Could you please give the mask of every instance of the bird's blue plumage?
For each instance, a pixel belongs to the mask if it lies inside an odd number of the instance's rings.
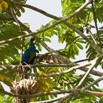
[[[32,64],[34,60],[36,57],[36,52],[38,52],[38,51],[34,45],[33,42],[34,39],[32,38],[30,41],[30,46],[29,47],[24,53],[22,57],[22,63],[23,65],[28,64]]]
[[[34,38],[31,38],[30,40],[30,44],[29,48],[25,51],[22,57],[22,62],[21,60],[22,65],[31,64],[33,64],[34,60],[36,57],[36,53],[39,52],[36,48],[33,42],[34,40]],[[29,69],[30,71],[30,68],[29,68],[22,68],[23,71],[27,73]],[[29,77],[25,74],[21,76],[23,77],[21,78],[25,78]]]

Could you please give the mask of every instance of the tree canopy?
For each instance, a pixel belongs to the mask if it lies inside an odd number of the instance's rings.
[[[3,103],[38,103],[36,102],[43,103],[51,103],[55,102],[60,103],[103,103],[103,90],[99,87],[99,82],[101,82],[103,78],[103,73],[100,69],[102,70],[103,66],[103,51],[102,47],[103,35],[103,28],[102,24],[103,20],[103,0],[60,0],[62,9],[62,16],[58,17],[52,14],[34,6],[26,3],[29,0],[0,0],[0,101]],[[27,10],[26,8],[30,9],[31,11],[35,11],[47,17],[51,18],[53,19],[46,24],[47,25],[43,25],[35,31],[31,31],[29,23],[24,23],[18,19]],[[24,52],[29,46],[29,41],[32,37],[36,39],[35,47],[41,52],[44,47],[47,51],[47,53],[42,54],[40,52],[32,65],[27,64],[23,66],[21,63],[21,58]],[[55,36],[58,38],[58,43],[65,43],[65,47],[61,49],[55,50],[46,43],[51,42],[51,38]],[[29,79],[21,79],[21,75],[25,75],[24,74],[28,75]],[[83,51],[87,51],[85,53],[86,56],[81,57],[80,55]],[[25,73],[22,69],[28,68],[31,70]],[[5,85],[9,87],[10,91],[5,89]],[[77,60],[77,57],[82,58],[79,60]]]

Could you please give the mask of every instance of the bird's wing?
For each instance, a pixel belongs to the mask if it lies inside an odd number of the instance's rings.
[[[24,53],[22,57],[22,63],[23,65],[28,62],[29,57],[30,53],[30,50],[28,48]]]
[[[36,57],[36,52],[35,51],[31,51],[29,55],[28,64],[32,64],[34,60]]]

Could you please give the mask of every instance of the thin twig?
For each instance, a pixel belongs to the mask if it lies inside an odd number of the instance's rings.
[[[77,63],[84,62],[89,60],[91,59],[81,59],[83,60],[78,60],[73,63]]]
[[[81,89],[72,89],[66,90],[56,91],[46,92],[33,94],[21,95],[22,94],[16,95],[18,94],[13,94],[2,89],[0,89],[0,92],[7,95],[15,97],[24,98],[31,98],[43,96],[50,95],[54,94],[52,95],[59,94],[71,93],[75,94],[76,93],[81,93],[91,95],[95,95],[97,93],[97,97],[98,96],[101,96],[99,95],[98,94],[102,94],[100,95],[103,96],[103,93],[102,92],[95,92],[87,90]]]
[[[13,38],[11,38],[7,40],[0,41],[0,44],[4,44],[4,43],[12,41],[16,39],[19,39],[24,37],[28,37],[29,36],[38,34],[47,30],[63,22],[68,20],[69,19],[74,16],[86,7],[91,1],[91,0],[88,1],[86,0],[86,2],[79,8],[69,16],[63,19],[59,20],[55,23],[54,24],[47,27],[42,30],[37,31],[39,32],[34,32],[27,35],[18,36]]]
[[[103,76],[101,76],[101,77],[97,79],[83,88],[81,89],[87,89],[96,84],[102,80],[103,80]]]
[[[95,45],[99,45],[98,44],[93,35],[92,32],[91,32],[89,27],[87,27],[87,31],[88,30],[91,37]]]
[[[22,33],[21,25],[18,23],[20,23],[17,18],[16,15],[15,13],[14,15],[14,11],[12,6],[10,9],[10,10],[13,18],[17,24],[19,28],[21,35]],[[20,61],[19,61],[21,65],[23,51],[23,44],[21,44],[21,50],[20,57]],[[20,39],[23,40],[23,38]]]
[[[43,77],[51,77],[65,74],[77,69],[83,68],[87,66],[90,66],[92,64],[90,62],[85,64],[75,66],[61,72],[52,73],[48,74],[44,74],[30,73],[26,73],[22,71],[14,69],[10,70],[12,69],[9,69],[7,70],[17,72],[25,74],[29,76]],[[66,67],[70,65],[65,64],[67,65],[63,64],[65,65],[57,65],[53,66],[53,65],[49,65],[49,67],[52,66],[51,67],[55,67],[55,66],[59,67],[63,66],[61,67]],[[30,66],[28,64],[27,66],[23,66],[24,69],[25,67],[28,68],[26,67],[30,68]],[[3,66],[0,66],[2,69]],[[45,65],[46,67],[48,66],[46,65]],[[40,67],[39,64],[38,66]],[[44,67],[43,64],[42,66]],[[9,65],[9,67],[10,67],[10,66]],[[17,67],[17,66],[16,65],[16,67]],[[5,68],[6,67],[4,67],[4,68]]]
[[[87,72],[84,76],[82,80],[80,82],[76,87],[75,89],[78,89],[80,86],[82,82],[83,84],[83,82],[86,78],[90,72],[94,67],[97,61],[98,60],[102,58],[103,58],[103,55],[101,55],[95,59],[93,59],[95,60],[91,62],[94,62],[92,66]],[[63,101],[69,98],[75,94],[73,93],[71,93],[69,94],[60,100],[58,103],[62,103]]]
[[[35,64],[31,65],[26,65],[24,66],[29,68],[32,67],[30,68],[37,67],[67,67],[71,68],[69,67],[74,68],[70,66],[72,65],[66,64]],[[16,65],[0,65],[0,68],[7,69],[9,71],[18,72],[21,73],[25,73],[16,69],[19,67]],[[97,76],[102,76],[103,74],[103,73],[95,70],[93,70],[92,69],[91,74]],[[81,70],[85,72],[89,71],[88,70],[88,68],[83,68],[85,67],[82,68],[78,68]],[[88,63],[86,64],[85,65],[85,66],[90,64]],[[79,67],[79,65],[77,66]],[[27,75],[29,75],[28,73]],[[76,67],[76,66],[75,65],[75,67]],[[69,70],[70,70],[70,69],[69,68]],[[31,74],[30,73],[30,75],[31,75]]]
[[[91,63],[91,68],[89,69],[88,70],[80,81],[76,87],[77,88],[79,88],[85,80],[90,73],[93,68],[94,68],[97,63],[98,60],[102,58],[103,58],[103,55],[100,55],[100,56],[94,59]]]
[[[97,21],[95,10],[93,2],[91,2],[92,6],[93,15],[95,26],[98,38],[98,40],[100,43],[101,45],[101,42],[98,30]]]

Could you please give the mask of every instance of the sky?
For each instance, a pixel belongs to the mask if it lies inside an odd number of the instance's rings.
[[[52,19],[41,14],[30,9],[26,8],[25,9],[25,13],[22,13],[21,17],[17,18],[23,23],[28,23],[30,25],[30,29],[34,32],[39,29],[42,25],[44,25],[50,21],[52,20]],[[25,4],[29,4],[45,11],[56,16],[61,17],[62,13],[61,2],[61,0],[27,0],[27,3]],[[51,38],[51,43],[47,42],[49,43],[46,43],[48,46],[56,50],[61,49],[63,49],[65,47],[65,43],[61,44],[63,43],[58,43],[58,38],[55,36]],[[44,48],[43,48],[42,52],[39,53],[43,54],[47,52]],[[10,88],[9,87],[5,85],[5,88],[3,88],[7,90],[10,91]]]
[[[41,14],[32,10],[28,9],[24,10],[27,12],[23,13],[21,17],[20,18],[21,21],[25,23],[29,23],[30,24],[30,28],[33,32],[35,31],[41,27],[41,25],[45,25],[47,23],[52,20],[52,19]],[[61,0],[27,0],[27,4],[29,4],[36,7],[41,9],[49,13],[59,17],[62,15]],[[51,39],[51,43],[47,43],[48,46],[56,50],[57,49],[61,49],[65,47],[65,43],[63,44],[60,43],[59,45],[58,40],[56,36],[52,38]],[[86,51],[84,49],[82,52],[81,50],[79,56],[76,57],[76,60],[80,60],[82,57],[82,59],[85,58],[86,55],[85,54]],[[43,48],[42,53],[48,52],[44,49]],[[102,86],[100,82],[100,86],[102,89]],[[83,73],[81,72],[79,71],[79,73]],[[95,78],[97,78],[96,76]]]
[[[21,21],[25,23],[26,22],[30,24],[30,29],[33,31],[35,31],[41,27],[41,25],[45,25],[47,23],[52,20],[52,19],[41,14],[32,10],[28,9],[24,10],[27,12],[23,13],[20,19]],[[27,0],[27,4],[29,4],[36,7],[41,9],[49,13],[59,17],[62,15],[61,0]],[[60,43],[59,45],[58,40],[56,36],[52,38],[51,39],[51,43],[47,43],[49,47],[50,47],[54,49],[64,48],[65,44],[66,43],[62,44]],[[82,59],[85,58],[86,55],[85,54],[86,51],[84,49],[82,52],[81,50],[79,56],[76,57],[76,60],[80,60],[82,57]],[[44,54],[46,52],[44,48],[43,51]],[[94,25],[94,21],[92,24]],[[94,30],[93,31],[94,33]]]
[[[20,19],[21,21],[29,23],[31,27],[30,27],[33,31],[38,29],[39,27],[40,29],[40,26],[45,24],[49,22],[51,20],[53,20],[39,13],[29,9],[24,10],[27,12],[23,13]],[[29,4],[36,7],[41,9],[47,12],[57,16],[61,16],[61,10],[62,12],[61,8],[61,4],[60,1],[62,0],[27,0],[27,4]]]
[[[34,32],[42,26],[40,25],[45,25],[47,23],[52,20],[52,19],[45,16],[39,13],[29,9],[25,8],[25,13],[22,13],[21,17],[17,19],[19,19],[22,23],[29,23],[30,27],[30,29]],[[61,5],[60,1],[62,0],[27,0],[27,4],[29,4],[36,7],[41,9],[49,13],[59,17],[61,16],[62,8],[61,10]],[[56,50],[57,49],[59,49],[64,48],[65,44],[64,42],[64,44],[58,43],[58,40],[56,36],[52,38],[51,39],[51,43],[47,43],[48,46]],[[5,89],[9,91],[10,90],[8,86],[5,85]],[[43,48],[42,52],[40,53],[46,53],[47,51]]]
[[[18,19],[22,22],[25,23],[29,23],[30,27],[30,29],[34,32],[42,26],[40,25],[45,25],[47,23],[52,20],[52,19],[45,16],[39,13],[29,9],[25,9],[25,13],[22,13],[22,16]],[[62,0],[27,0],[27,4],[29,4],[36,7],[41,9],[56,16],[60,17],[62,14],[61,15],[62,10],[60,1]],[[49,47],[50,47],[56,50],[56,49],[60,49],[64,48],[65,44],[66,43],[62,44],[60,43],[59,45],[58,40],[56,36],[52,38],[51,39],[51,43],[47,43]],[[80,54],[77,58],[78,60],[82,58],[79,57],[85,58],[84,55],[85,55],[85,51],[83,52],[82,50]],[[43,53],[47,52],[44,48],[42,52]],[[9,89],[7,86],[6,89],[8,88]]]
[[[33,32],[40,28],[41,26],[46,24],[47,23],[52,20],[52,19],[43,15],[39,13],[34,11],[27,8],[26,7],[25,11],[19,19],[24,23],[29,23],[30,27],[30,28]],[[29,4],[45,11],[56,16],[60,17],[62,14],[61,15],[62,10],[61,5],[61,0],[28,0],[27,3],[28,4]],[[63,45],[62,43],[58,43],[58,40],[56,36],[55,35],[52,39],[51,37],[51,43],[47,43],[48,46],[56,50],[57,49],[61,49],[65,47],[65,42]],[[48,52],[43,48],[42,52],[44,53]]]

